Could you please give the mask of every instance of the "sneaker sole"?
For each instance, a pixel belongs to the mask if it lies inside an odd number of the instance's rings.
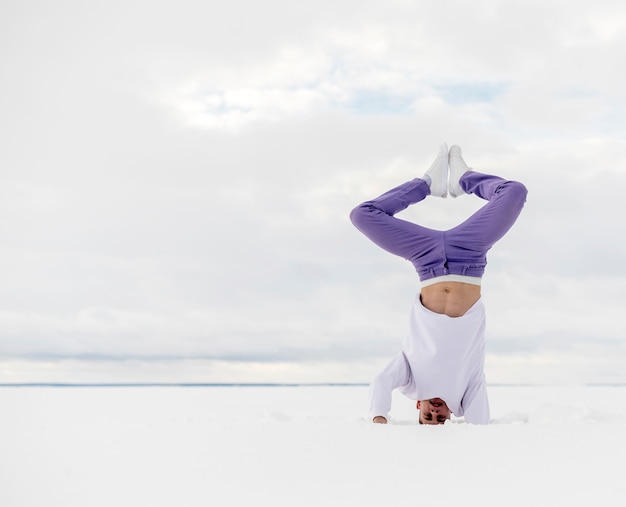
[[[443,143],[440,147],[440,156],[442,165],[439,172],[440,175],[439,188],[443,188],[446,190],[445,194],[441,195],[442,198],[447,198],[448,192],[448,147],[446,143]]]

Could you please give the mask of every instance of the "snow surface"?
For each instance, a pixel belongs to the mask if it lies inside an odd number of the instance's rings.
[[[303,386],[281,387],[0,387],[0,503],[1,507],[78,506],[256,506],[451,505],[460,502],[483,506],[624,505],[626,495],[623,462],[626,451],[626,387],[490,387],[493,425],[473,427],[458,420],[436,427],[418,426],[413,402],[395,394],[391,425],[372,425],[367,414],[367,386]]]

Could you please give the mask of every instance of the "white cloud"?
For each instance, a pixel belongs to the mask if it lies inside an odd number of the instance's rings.
[[[604,348],[589,348],[591,369],[584,375],[603,377],[617,362],[602,363],[598,358],[620,348],[624,329],[614,317],[623,305],[623,226],[625,74],[616,62],[623,61],[625,15],[620,3],[452,2],[446,8],[427,2],[254,3],[243,1],[221,6],[186,0],[181,3],[115,2],[86,9],[79,3],[0,6],[2,139],[0,201],[1,318],[0,355],[18,362],[28,357],[173,358],[244,358],[273,365],[294,360],[383,362],[400,344],[409,303],[418,286],[412,267],[369,244],[350,224],[346,214],[357,203],[424,172],[440,142],[459,143],[472,167],[525,181],[530,190],[528,203],[516,227],[492,252],[485,282],[494,352],[505,365],[527,339],[539,359],[541,340],[548,340],[545,354],[566,354],[568,333],[583,347],[587,339],[601,340]],[[435,227],[449,227],[481,205],[475,198],[427,202],[402,216]],[[577,352],[572,364],[580,365],[585,354]]]

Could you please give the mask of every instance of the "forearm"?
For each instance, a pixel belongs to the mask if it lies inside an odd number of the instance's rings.
[[[370,398],[370,412],[373,422],[378,423],[386,423],[389,418],[389,412],[391,408],[392,396],[392,391],[398,387],[406,384],[409,376],[409,370],[404,356],[401,352],[391,360],[382,371],[375,376],[370,386],[369,396]]]
[[[463,401],[464,415],[465,421],[470,424],[481,424],[479,425],[489,424],[490,420],[490,410],[488,397],[484,375],[480,375],[482,376],[469,388]]]
[[[374,422],[380,422],[379,418],[387,422],[389,412],[391,408],[392,392],[394,388],[392,381],[393,379],[388,375],[386,375],[382,372],[372,380],[370,387],[370,414]]]

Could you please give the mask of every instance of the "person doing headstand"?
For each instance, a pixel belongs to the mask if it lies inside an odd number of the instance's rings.
[[[527,190],[522,183],[474,171],[464,162],[460,147],[442,144],[436,159],[422,178],[416,178],[354,208],[350,214],[351,222],[369,239],[387,251],[411,261],[420,277],[421,289],[411,307],[408,333],[401,350],[373,380],[370,386],[370,412],[374,423],[388,423],[393,389],[397,389],[410,399],[417,400],[420,424],[443,424],[453,415],[464,418],[468,424],[489,424],[490,414],[484,370],[485,352],[485,310],[481,297],[481,278],[485,270],[487,252],[514,224],[526,202]],[[448,193],[453,197],[472,193],[488,202],[460,225],[444,231],[427,228],[395,217],[397,213],[431,195],[445,198]]]

